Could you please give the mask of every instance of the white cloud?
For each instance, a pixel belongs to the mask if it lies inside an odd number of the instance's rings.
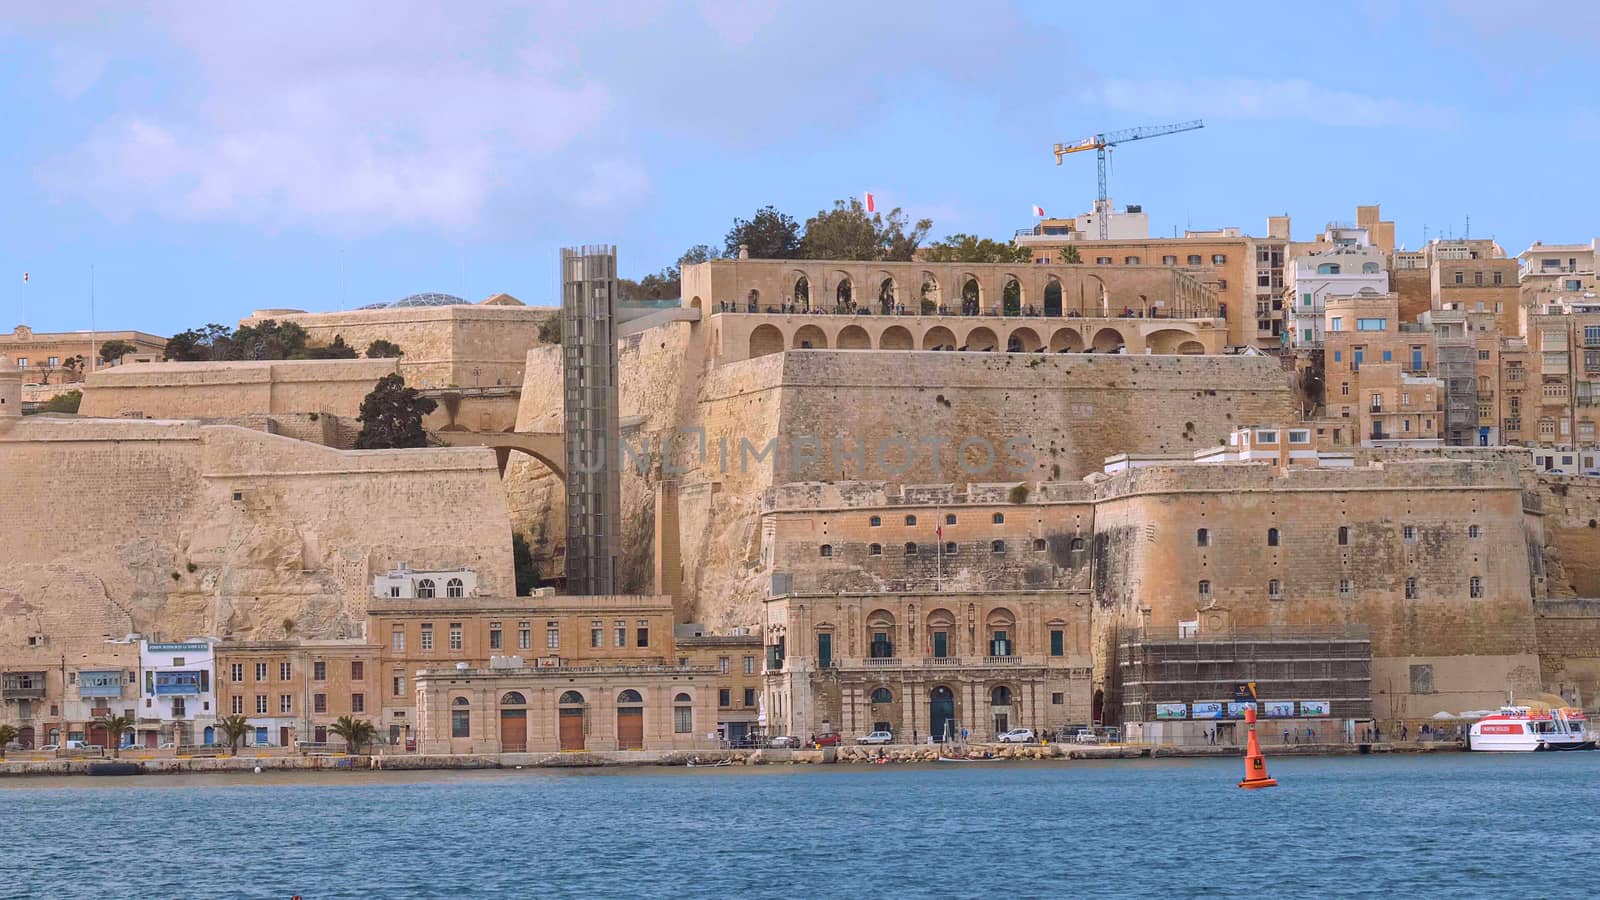
[[[1240,120],[1287,120],[1348,127],[1454,128],[1458,123],[1458,113],[1452,108],[1385,97],[1376,97],[1339,89],[1323,87],[1302,79],[1266,80],[1231,78],[1184,81],[1110,79],[1084,91],[1081,100],[1113,110],[1170,119],[1210,118]]]

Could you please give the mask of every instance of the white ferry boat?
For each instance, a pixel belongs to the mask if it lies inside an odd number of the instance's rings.
[[[1474,723],[1469,730],[1469,749],[1476,751],[1511,751],[1516,752],[1558,750],[1593,750],[1596,746],[1596,738],[1588,733],[1586,719],[1581,710],[1565,708],[1551,710],[1512,706],[1506,706]]]

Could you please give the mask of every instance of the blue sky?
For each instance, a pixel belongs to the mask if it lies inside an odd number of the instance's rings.
[[[1001,238],[1028,224],[1031,204],[1065,216],[1088,209],[1096,186],[1088,153],[1055,167],[1050,145],[1103,130],[1205,117],[1205,130],[1134,144],[1117,155],[1110,186],[1115,201],[1142,203],[1156,231],[1233,225],[1261,234],[1268,214],[1290,213],[1299,238],[1376,201],[1410,247],[1441,233],[1493,235],[1514,255],[1532,241],[1580,241],[1599,235],[1600,189],[1593,162],[1600,137],[1600,4],[1539,4],[1537,15],[1489,2],[1315,5],[1294,4],[818,2],[460,4],[354,3],[196,4],[0,3],[0,197],[0,331],[24,320],[38,330],[88,328],[89,268],[94,265],[99,326],[169,332],[271,306],[334,310],[429,290],[478,299],[503,290],[535,304],[553,301],[557,248],[571,243],[616,242],[627,276],[658,269],[694,243],[719,244],[732,219],[769,202],[799,218],[863,190],[935,222],[935,237],[962,230]]]

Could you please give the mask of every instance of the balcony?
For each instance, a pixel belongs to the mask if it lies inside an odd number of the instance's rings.
[[[958,667],[962,665],[962,659],[959,657],[946,656],[944,657],[925,657],[922,662],[924,666],[933,667]]]
[[[8,700],[43,699],[45,695],[45,672],[9,672],[4,674],[3,681],[0,681],[0,699]]]
[[[1005,656],[985,656],[984,661],[985,666],[1015,666],[1024,664],[1023,657],[1012,655]]]
[[[862,660],[864,666],[876,668],[889,668],[898,667],[902,665],[901,659],[897,657],[875,657]]]

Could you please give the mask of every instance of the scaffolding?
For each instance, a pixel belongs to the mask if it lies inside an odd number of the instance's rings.
[[[1371,718],[1371,639],[1365,626],[1283,629],[1202,634],[1189,637],[1157,637],[1145,632],[1133,632],[1117,642],[1123,722],[1146,722],[1157,720],[1157,704],[1232,700],[1239,685],[1254,682],[1259,700],[1329,700],[1332,718],[1361,719]]]
[[[1470,335],[1463,337],[1439,337],[1437,341],[1438,374],[1444,384],[1444,444],[1454,446],[1473,446],[1477,444],[1479,423],[1476,366],[1476,347]]]
[[[567,593],[581,595],[617,593],[617,543],[620,524],[620,442],[616,340],[617,307],[616,252],[612,245],[563,249],[561,329],[564,388],[564,442],[567,514],[565,569]]]

